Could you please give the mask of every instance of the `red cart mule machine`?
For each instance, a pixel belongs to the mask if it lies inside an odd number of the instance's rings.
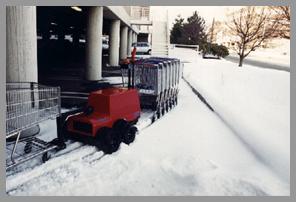
[[[87,106],[83,113],[72,116],[70,116],[66,122],[66,127],[64,131],[66,138],[70,138],[85,142],[96,146],[101,149],[107,154],[117,151],[121,142],[128,144],[134,141],[137,128],[133,125],[138,121],[141,111],[139,97],[137,90],[132,88],[109,88],[92,92],[89,96]]]

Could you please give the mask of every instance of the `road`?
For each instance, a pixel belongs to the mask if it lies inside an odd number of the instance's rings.
[[[245,60],[244,58],[244,64],[247,64],[260,67],[263,68],[265,68],[279,70],[290,72],[290,67],[285,65],[276,64],[272,63],[259,61],[251,59],[246,58]],[[225,58],[225,59],[229,61],[237,63],[239,62],[239,58],[235,56],[230,55]]]

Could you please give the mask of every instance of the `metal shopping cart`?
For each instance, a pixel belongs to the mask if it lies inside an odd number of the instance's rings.
[[[38,137],[39,129],[39,123],[40,123],[49,119],[55,119],[61,114],[60,89],[59,87],[51,87],[29,82],[22,82],[18,83],[6,83],[6,170],[36,157],[42,155],[42,159],[45,163],[49,158],[48,152],[52,150],[57,149],[60,145],[56,139],[49,141],[47,141]],[[27,134],[31,132],[31,134]]]

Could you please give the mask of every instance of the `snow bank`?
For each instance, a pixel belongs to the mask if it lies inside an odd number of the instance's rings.
[[[271,64],[282,66],[286,68],[290,68],[290,40],[288,39],[275,39],[270,42],[270,43],[268,48],[259,48],[249,54],[246,59],[254,61],[273,63]],[[230,55],[234,57],[238,57],[237,53],[233,50],[230,50]]]
[[[171,54],[180,56],[181,53],[184,60],[192,63],[185,63],[184,70],[184,76],[206,99],[213,108],[237,135],[237,136],[254,154],[263,163],[269,166],[286,181],[289,182],[290,169],[290,73],[286,72],[273,70],[256,68],[251,66],[245,65],[241,68],[237,67],[237,64],[223,60],[206,60],[197,55],[195,51],[183,49],[174,49]]]

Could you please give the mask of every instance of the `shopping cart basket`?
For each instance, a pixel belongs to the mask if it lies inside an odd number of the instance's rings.
[[[37,135],[26,135],[24,134],[34,127],[38,127],[40,122],[50,119],[54,119],[60,116],[61,111],[60,104],[60,87],[51,87],[29,82],[21,82],[19,83],[6,83],[6,157],[6,170],[40,155],[43,155],[41,160],[45,161],[49,159],[48,152],[58,147],[55,141],[47,141],[43,140]]]

